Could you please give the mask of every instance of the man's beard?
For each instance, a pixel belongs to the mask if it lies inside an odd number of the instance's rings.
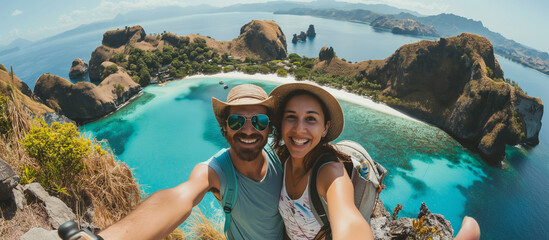
[[[234,151],[234,152],[241,160],[246,161],[252,161],[256,159],[262,152],[263,147],[267,144],[267,138],[265,138],[260,134],[255,133],[255,134],[248,135],[241,133],[235,133],[232,138],[226,136],[226,139],[229,144]],[[238,144],[242,144],[238,139],[240,138],[257,138],[259,143],[256,148],[240,148]]]

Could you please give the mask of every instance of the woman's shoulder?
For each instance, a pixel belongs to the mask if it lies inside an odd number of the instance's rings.
[[[319,170],[317,178],[317,188],[321,194],[325,197],[325,194],[330,185],[334,182],[334,180],[340,177],[345,176],[347,175],[345,170],[344,167],[343,163],[339,162],[328,162],[323,165]]]

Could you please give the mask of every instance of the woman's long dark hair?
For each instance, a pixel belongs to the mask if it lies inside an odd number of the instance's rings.
[[[283,165],[290,157],[290,153],[285,144],[283,144],[281,125],[285,107],[291,98],[301,95],[308,95],[313,97],[320,103],[324,116],[324,124],[331,120],[331,117],[325,103],[316,95],[306,90],[299,89],[291,92],[282,100],[280,105],[276,107],[274,123],[275,128],[273,131],[273,138],[272,147],[279,157]],[[320,154],[327,152],[334,154],[341,162],[350,161],[350,156],[347,155],[336,150],[330,143],[326,141],[325,137],[322,137],[318,145],[313,148],[304,158],[304,164],[307,172],[312,168],[316,160]]]

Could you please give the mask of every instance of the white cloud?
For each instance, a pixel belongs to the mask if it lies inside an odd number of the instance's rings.
[[[136,1],[122,1],[118,2],[108,1],[103,1],[95,8],[87,10],[77,10],[73,11],[68,14],[65,14],[59,17],[57,23],[64,27],[75,27],[79,25],[98,21],[111,19],[119,14],[141,9],[150,9],[163,6],[171,6],[175,5],[184,6],[189,4],[181,1],[171,0],[140,0]]]
[[[12,16],[14,16],[19,15],[23,13],[23,11],[19,10],[16,9],[11,15]]]

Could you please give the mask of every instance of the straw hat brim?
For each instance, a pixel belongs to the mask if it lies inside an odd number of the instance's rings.
[[[214,97],[211,98],[213,110],[220,127],[224,125],[226,119],[224,119],[222,115],[225,109],[230,106],[244,106],[259,105],[264,106],[272,111],[274,108],[274,98],[270,96],[264,100],[260,100],[253,98],[243,97],[232,101],[228,103],[221,101]]]
[[[337,99],[331,94],[325,90],[321,87],[313,84],[305,83],[289,83],[281,85],[273,90],[269,95],[270,97],[274,97],[275,101],[275,111],[276,116],[281,116],[280,108],[288,94],[297,90],[304,90],[309,92],[315,95],[324,102],[329,113],[330,117],[330,125],[327,133],[325,137],[328,142],[337,139],[341,133],[344,127],[344,115],[340,105]]]

